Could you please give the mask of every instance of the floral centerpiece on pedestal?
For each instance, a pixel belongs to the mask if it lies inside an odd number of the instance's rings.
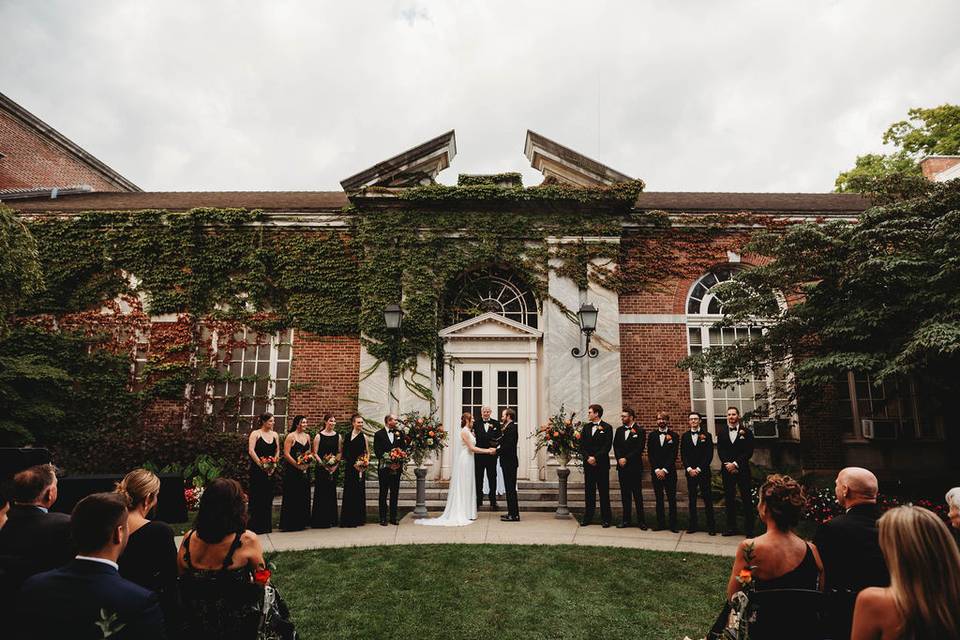
[[[411,411],[400,416],[400,421],[404,424],[410,457],[418,467],[422,467],[424,461],[432,453],[439,455],[447,443],[447,432],[434,413],[424,415],[417,411]]]
[[[537,452],[545,448],[547,452],[555,456],[561,466],[565,467],[573,459],[579,451],[580,439],[580,422],[574,422],[575,413],[567,414],[562,404],[560,410],[549,418],[548,422],[542,425],[538,429],[531,437],[535,438]]]

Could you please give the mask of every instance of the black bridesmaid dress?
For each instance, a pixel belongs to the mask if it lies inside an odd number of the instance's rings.
[[[273,475],[268,476],[262,468],[251,460],[250,473],[250,492],[248,506],[248,528],[259,534],[272,532],[272,506],[275,480]],[[258,457],[272,457],[277,455],[278,436],[275,435],[274,443],[266,443],[258,433],[254,450]]]
[[[284,456],[283,463],[283,494],[279,524],[279,528],[284,531],[300,531],[307,527],[310,515],[310,481],[308,472],[302,471],[288,462]],[[307,443],[294,442],[290,450],[290,456],[296,461],[300,455],[311,450],[309,436]]]
[[[312,528],[329,528],[338,525],[337,499],[336,492],[337,475],[343,467],[343,461],[334,473],[330,474],[322,464],[318,465],[316,471],[311,524]],[[320,433],[317,455],[322,460],[326,454],[339,454],[339,440],[340,436],[336,434],[328,436]]]
[[[360,472],[353,466],[357,459],[367,452],[366,438],[362,433],[355,438],[351,440],[352,432],[345,437],[342,466],[344,473],[344,486],[340,522],[340,527],[349,527],[364,526],[366,518],[366,508],[364,472]]]

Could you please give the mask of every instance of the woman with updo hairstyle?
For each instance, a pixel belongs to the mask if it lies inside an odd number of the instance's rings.
[[[752,546],[752,559],[749,564],[755,568],[749,573],[756,590],[793,589],[821,590],[823,583],[823,565],[815,546],[796,535],[793,530],[799,521],[807,498],[802,486],[790,476],[776,474],[768,476],[759,491],[758,515],[766,526],[766,532],[756,538],[744,540],[738,547],[727,591],[728,598],[741,589],[741,584],[737,579],[748,566],[744,553]],[[751,638],[755,635],[751,629]]]
[[[116,487],[116,492],[128,499],[128,542],[118,561],[119,571],[123,577],[158,594],[169,636],[174,638],[179,618],[179,603],[177,595],[177,552],[172,527],[161,521],[148,519],[158,502],[161,480],[153,473],[141,467],[128,473]]]
[[[890,574],[890,587],[868,587],[858,594],[853,616],[851,640],[960,640],[960,551],[946,524],[930,510],[909,505],[888,510],[878,521],[880,547]]]

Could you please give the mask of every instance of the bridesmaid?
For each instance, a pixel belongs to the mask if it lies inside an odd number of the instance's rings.
[[[269,465],[261,458],[270,457],[279,460],[279,439],[274,430],[274,417],[269,413],[263,413],[257,419],[257,428],[251,432],[248,441],[248,453],[251,459],[250,473],[249,518],[248,527],[256,533],[270,533],[272,529],[272,508],[275,478],[274,473],[276,465]]]
[[[298,415],[293,418],[291,430],[284,439],[283,470],[283,494],[279,525],[280,529],[286,531],[300,531],[307,527],[310,516],[310,481],[308,473],[309,465],[296,462],[304,453],[312,456],[310,434],[306,431],[307,423],[305,416]]]
[[[352,430],[347,436],[343,448],[344,486],[342,501],[340,527],[349,527],[364,526],[366,517],[365,483],[364,478],[366,470],[358,471],[355,466],[357,459],[368,452],[366,439],[362,431],[364,423],[363,418],[358,414],[354,414],[351,419]]]
[[[330,413],[324,415],[324,429],[315,436],[313,443],[313,452],[318,461],[316,472],[312,516],[312,528],[329,528],[338,524],[337,503],[337,471],[339,470],[343,452],[343,443],[341,438],[335,430],[336,418]],[[323,457],[328,454],[333,454],[337,456],[338,464],[329,470],[322,463]]]

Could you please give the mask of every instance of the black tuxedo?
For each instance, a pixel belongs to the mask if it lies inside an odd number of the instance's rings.
[[[583,427],[581,433],[581,455],[583,462],[585,485],[585,505],[584,522],[590,522],[594,516],[596,505],[596,494],[599,493],[600,499],[601,518],[603,523],[609,524],[612,518],[612,513],[609,494],[609,468],[610,464],[609,455],[612,446],[613,436],[613,429],[611,425],[601,420],[597,429],[593,423],[586,423]],[[587,459],[591,456],[595,458],[596,465],[588,464]]]
[[[651,469],[652,482],[655,494],[657,519],[658,527],[662,529],[665,527],[664,498],[665,492],[669,508],[669,528],[674,531],[677,527],[677,517],[676,494],[677,485],[676,462],[678,449],[679,435],[675,432],[668,429],[665,433],[664,441],[661,445],[659,429],[654,429],[649,433],[647,443],[647,451]],[[666,469],[666,476],[662,479],[657,478],[655,471],[659,469]]]
[[[715,522],[713,506],[711,483],[711,465],[714,454],[714,444],[712,436],[701,427],[696,435],[691,431],[685,432],[681,438],[680,454],[683,466],[685,470],[689,501],[689,530],[698,530],[698,513],[696,504],[698,493],[703,497],[708,530],[712,534],[715,530]],[[692,477],[686,469],[699,469],[698,475]]]
[[[74,555],[69,515],[55,512],[45,513],[39,508],[31,505],[11,505],[6,526],[0,530],[0,552],[2,559],[4,579],[0,589],[0,596],[12,597],[26,579],[35,574],[59,567],[70,561]]]
[[[476,453],[474,457],[475,461],[477,504],[482,504],[483,480],[485,474],[489,485],[489,502],[492,507],[496,507],[497,503],[496,492],[496,471],[497,459],[496,455]],[[489,422],[488,431],[485,431],[485,424],[482,420],[476,423],[474,430],[477,448],[483,449],[496,447],[502,434],[499,422],[491,418]]]
[[[643,428],[635,423],[629,427],[619,426],[614,434],[613,443],[614,455],[617,461],[618,480],[621,492],[621,500],[623,513],[622,518],[623,523],[630,524],[632,502],[636,505],[639,523],[645,523],[645,517],[642,494],[642,456],[646,442]],[[619,463],[622,458],[626,458],[626,465],[621,467]]]
[[[18,612],[14,619],[20,622],[15,638],[35,640],[71,638],[77,639],[102,638],[101,631],[95,624],[101,617],[101,609],[117,616],[117,622],[126,626],[111,639],[162,640],[165,636],[163,618],[156,594],[121,577],[116,569],[105,564],[88,560],[74,560],[64,567],[36,575],[26,581],[18,597]]]
[[[516,422],[508,422],[503,425],[498,451],[500,465],[503,472],[508,512],[509,516],[519,517],[519,510],[517,490],[517,477],[519,464],[518,451],[518,428]],[[495,494],[495,476],[492,488]]]
[[[726,527],[728,531],[736,531],[736,493],[739,492],[744,512],[745,533],[749,538],[753,535],[755,511],[751,495],[751,475],[750,462],[754,449],[754,437],[752,431],[741,423],[738,427],[736,439],[731,444],[729,425],[725,423],[718,429],[716,449],[722,465],[729,462],[735,462],[740,470],[732,474],[726,471],[725,466],[721,466],[721,475],[724,487],[726,507]]]
[[[399,485],[400,487],[401,472],[389,469],[389,464],[383,461],[383,456],[395,448],[405,449],[404,436],[399,430],[394,432],[394,443],[390,442],[387,428],[382,428],[374,434],[374,452],[378,462],[379,504],[379,517],[381,522],[387,522],[388,502],[389,496],[389,518],[391,523],[397,521]]]
[[[880,514],[876,504],[860,504],[850,509],[846,514],[835,517],[819,527],[813,540],[820,554],[824,566],[825,590],[829,595],[830,604],[829,613],[830,627],[836,637],[849,638],[851,629],[853,608],[856,596],[862,590],[871,586],[888,586],[890,581],[889,574],[879,546],[877,520]]]

